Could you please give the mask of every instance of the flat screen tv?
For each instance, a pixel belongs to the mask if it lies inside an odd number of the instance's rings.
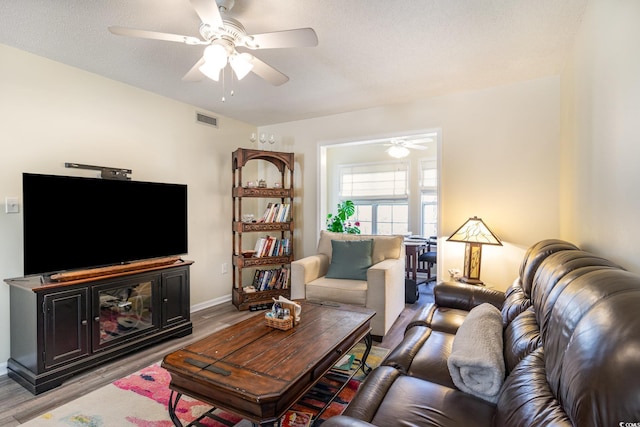
[[[123,264],[138,260],[186,254],[188,250],[187,237],[187,185],[175,184],[76,177],[23,173],[24,275],[49,274],[64,271]]]

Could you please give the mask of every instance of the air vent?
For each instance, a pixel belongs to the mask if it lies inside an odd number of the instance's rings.
[[[196,113],[196,121],[207,125],[212,126],[217,128],[218,126],[218,122],[217,124],[218,119],[214,117],[208,116],[201,113]]]

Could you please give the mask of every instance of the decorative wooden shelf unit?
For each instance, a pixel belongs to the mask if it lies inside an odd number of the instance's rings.
[[[290,272],[290,264],[293,259],[293,234],[294,230],[293,213],[293,205],[294,187],[293,183],[294,163],[294,154],[290,153],[238,148],[232,155],[233,188],[232,193],[233,200],[232,239],[233,249],[233,280],[232,298],[233,304],[240,310],[245,310],[266,305],[279,296],[290,297],[289,278],[286,282],[284,288],[260,290],[253,292],[246,292],[244,288],[253,284],[243,282],[243,269],[251,268],[255,270],[261,267],[273,267],[278,266]],[[271,203],[288,204],[289,210],[284,222],[260,222],[260,218],[256,218],[256,222],[243,222],[243,198],[250,198],[271,199]],[[283,239],[288,239],[288,254],[279,254],[274,256],[252,257],[247,258],[242,256],[243,251],[253,250],[255,246],[243,248],[243,233],[260,233],[278,237],[281,243]],[[265,161],[275,165],[280,174],[280,187],[253,187],[243,186],[243,169],[249,161],[255,160]],[[258,177],[251,177],[253,181],[257,181]]]

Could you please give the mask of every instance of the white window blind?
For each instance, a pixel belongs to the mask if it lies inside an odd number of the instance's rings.
[[[349,165],[341,166],[340,171],[340,196],[344,199],[391,199],[406,198],[408,194],[408,162],[392,162],[390,163],[384,163]]]
[[[424,160],[420,161],[420,184],[421,190],[435,190],[437,187],[437,161],[434,159],[430,160]]]

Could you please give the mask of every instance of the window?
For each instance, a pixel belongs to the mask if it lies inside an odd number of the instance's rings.
[[[340,167],[340,196],[342,200],[351,199],[357,207],[355,217],[360,224],[362,234],[403,234],[408,232],[408,162],[385,162],[344,166]]]
[[[428,194],[424,193],[421,195],[422,231],[422,235],[428,237],[437,235],[437,196],[434,194]]]
[[[420,163],[420,170],[421,212],[422,236],[437,236],[437,188],[438,184],[437,179],[437,164],[436,160],[422,160]]]
[[[341,198],[354,200],[360,198],[406,198],[408,191],[408,163],[404,162],[390,162],[386,163],[374,163],[343,166],[340,169],[340,192]]]

